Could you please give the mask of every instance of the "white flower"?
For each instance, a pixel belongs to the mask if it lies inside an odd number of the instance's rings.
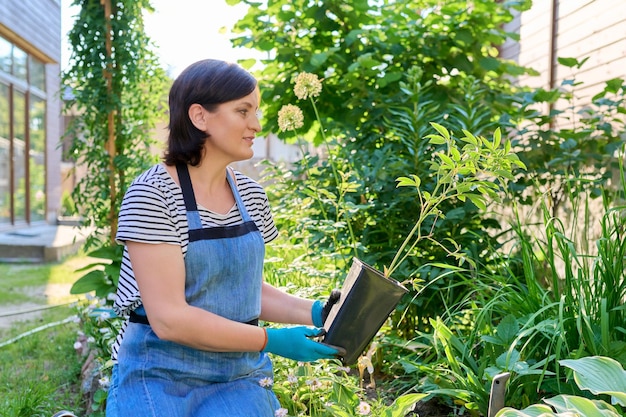
[[[371,407],[370,406],[367,402],[361,401],[357,407],[357,410],[356,410],[359,415],[369,415],[371,411]]]
[[[273,379],[268,377],[265,377],[259,380],[259,385],[262,387],[271,387],[273,384]]]
[[[292,131],[297,129],[303,126],[304,117],[301,109],[295,105],[287,104],[280,109],[278,113],[278,126],[281,131]]]
[[[96,342],[96,340],[93,336],[89,336],[87,339],[87,342],[90,344],[92,344]]]
[[[275,411],[274,416],[277,417],[286,417],[288,414],[288,410],[284,408],[279,408],[279,409]]]
[[[295,82],[294,93],[299,99],[304,100],[310,97],[318,97],[322,89],[322,85],[321,81],[317,75],[309,73],[304,72],[297,75]]]
[[[111,315],[108,311],[102,311],[97,318],[97,322],[100,323],[101,323],[109,319],[110,319]]]
[[[82,343],[80,341],[76,341],[73,346],[75,350],[79,350],[82,349]]]
[[[306,383],[310,387],[311,391],[315,391],[321,388],[323,384],[321,382],[318,378],[314,378],[311,380],[307,380]]]
[[[99,379],[99,384],[103,389],[107,389],[110,385],[110,381],[108,376],[105,376]]]
[[[290,373],[287,378],[288,383],[292,384],[296,384],[298,382],[298,378],[295,375],[291,374]]]

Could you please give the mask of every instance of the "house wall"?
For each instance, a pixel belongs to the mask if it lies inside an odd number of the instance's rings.
[[[583,84],[575,90],[581,104],[588,101],[593,95],[603,90],[605,81],[615,78],[626,78],[626,0],[534,0],[531,9],[517,16],[505,29],[520,34],[520,42],[509,41],[500,49],[504,58],[512,59],[524,66],[530,67],[539,72],[539,76],[527,76],[519,78],[521,84],[536,87],[551,88],[559,86],[564,79],[574,78]],[[582,59],[589,58],[579,70],[562,66],[555,62],[557,57]]]
[[[539,72],[539,76],[524,76],[519,78],[519,84],[532,87],[549,89],[559,87],[564,79],[574,79],[582,84],[575,87],[574,94],[576,98],[575,105],[581,107],[589,103],[592,97],[603,90],[606,81],[616,78],[626,79],[626,0],[534,0],[531,10],[516,14],[515,19],[504,29],[519,34],[520,38],[518,42],[510,40],[500,48],[502,57],[513,60],[523,66],[529,67]],[[567,225],[566,229],[572,225],[585,225],[584,232],[576,233],[576,237],[587,244],[601,236],[601,216],[605,213],[601,199],[590,200],[589,218],[582,217],[587,213],[583,210],[575,217],[576,213],[568,206],[562,208],[560,221]],[[557,61],[558,57],[565,58],[587,59],[580,69],[563,67]],[[534,220],[540,225],[543,218],[528,216]],[[569,105],[569,103],[557,103],[556,107]]]
[[[62,130],[60,90],[61,30],[61,0],[0,0],[0,35],[17,46],[21,49],[34,56],[46,64],[46,87],[47,101],[46,124],[46,192],[47,196],[46,219],[50,223],[55,222],[61,199],[61,152],[58,146]]]

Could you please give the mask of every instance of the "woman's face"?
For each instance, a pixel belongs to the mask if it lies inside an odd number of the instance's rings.
[[[220,104],[214,112],[210,112],[203,108],[207,137],[205,144],[206,158],[224,158],[227,163],[250,159],[253,155],[252,145],[255,135],[262,129],[258,118],[259,98],[259,92],[256,90],[242,98]]]

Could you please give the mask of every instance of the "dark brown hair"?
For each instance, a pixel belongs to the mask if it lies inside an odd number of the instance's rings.
[[[167,148],[164,158],[166,165],[175,165],[181,163],[197,166],[201,161],[203,155],[204,143],[207,137],[206,133],[196,128],[189,118],[188,111],[192,104],[200,104],[208,111],[213,111],[221,104],[247,96],[256,89],[257,81],[251,74],[238,65],[218,60],[206,59],[195,63],[186,68],[177,78],[170,89],[169,98],[169,132]]]

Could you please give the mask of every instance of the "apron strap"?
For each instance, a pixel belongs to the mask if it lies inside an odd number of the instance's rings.
[[[232,178],[227,169],[226,175],[228,182],[242,217],[243,223],[239,225],[224,227],[203,228],[199,217],[196,199],[195,198],[187,164],[177,164],[176,167],[187,213],[187,217],[189,225],[189,243],[201,240],[216,239],[236,237],[252,232],[258,231],[258,228],[250,216],[237,189],[236,181],[233,173]]]
[[[177,164],[176,168],[179,179],[180,185],[182,191],[186,209],[188,211],[197,211],[197,205],[187,165],[185,164]]]

